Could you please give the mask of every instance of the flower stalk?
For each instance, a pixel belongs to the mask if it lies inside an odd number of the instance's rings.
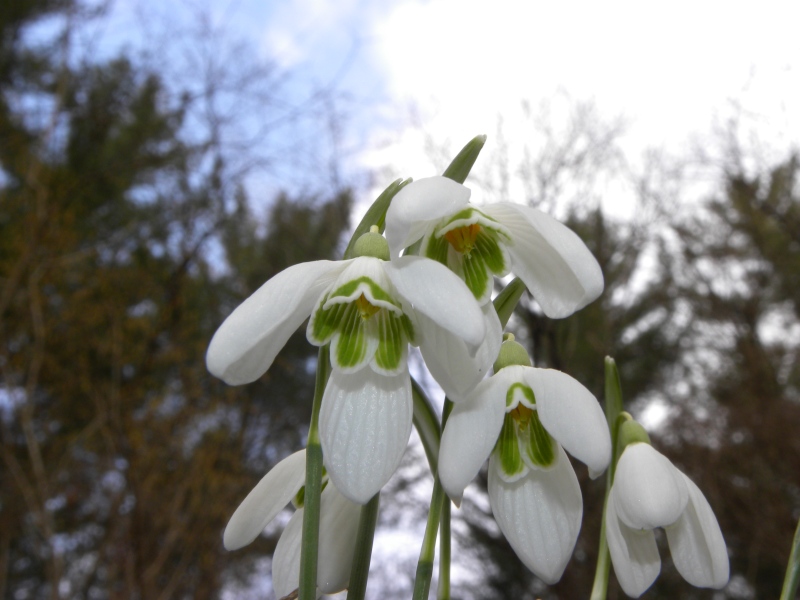
[[[348,590],[347,600],[363,600],[365,596],[372,550],[381,494],[377,493],[367,504],[362,507]]]
[[[451,530],[450,526],[451,512],[451,504],[446,496],[443,502],[440,524],[440,550],[439,573],[437,596],[437,600],[450,600],[450,575],[451,553]]]
[[[442,509],[445,502],[449,504],[449,500],[445,495],[439,478],[438,469],[433,471],[434,475],[434,483],[431,501],[431,506],[428,517],[416,573],[413,595],[413,600],[427,600],[432,576],[436,541],[442,516]],[[440,574],[446,570],[447,593],[449,597],[449,534],[450,530],[449,519],[446,528],[448,534],[447,547],[447,561],[445,565],[440,562]],[[452,410],[453,404],[450,400],[445,399],[442,418],[442,428],[446,424],[447,418]],[[444,556],[439,556],[441,561]],[[440,594],[442,590],[440,586]]]
[[[320,347],[314,395],[308,436],[306,456],[306,474],[301,557],[298,596],[299,600],[315,600],[316,594],[321,485],[323,460],[322,451],[319,435],[319,415],[321,402],[330,373],[329,346]]]
[[[606,512],[609,496],[620,451],[618,447],[619,423],[619,418],[622,412],[622,398],[620,377],[614,359],[610,357],[605,357],[605,412],[611,436],[612,450],[612,458],[607,472],[603,511],[604,516]],[[592,600],[606,600],[611,561],[606,538],[606,526],[605,517],[601,521],[601,527],[596,571],[590,598]]]

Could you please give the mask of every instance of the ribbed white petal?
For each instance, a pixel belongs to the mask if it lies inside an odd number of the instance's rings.
[[[587,465],[591,476],[596,477],[606,469],[611,457],[611,441],[606,418],[597,400],[590,391],[575,379],[560,371],[549,369],[525,368],[524,373],[526,383],[533,389],[540,420],[547,431],[554,438],[571,454]]]
[[[427,316],[443,328],[464,340],[474,352],[483,341],[485,336],[484,316],[474,297],[462,280],[445,266],[433,260],[414,256],[408,256],[385,264],[387,274],[398,291],[403,296],[411,303],[417,313]]]
[[[282,460],[267,473],[246,497],[236,510],[227,525],[223,537],[224,547],[229,550],[236,550],[252,542],[272,520],[291,500],[305,483],[305,450],[301,450]]]
[[[328,382],[322,401],[320,413],[320,437],[327,469],[331,479],[342,494],[356,503],[365,504],[381,489],[395,471],[403,455],[411,432],[413,408],[411,394],[410,378],[406,367],[400,374],[393,376],[381,375],[367,367],[353,374],[344,374],[334,369]]]
[[[548,584],[553,584],[560,579],[573,551],[580,528],[582,516],[582,498],[577,478],[563,449],[559,448],[557,464],[546,471],[530,470],[527,476],[514,483],[505,483],[498,473],[499,467],[492,458],[489,469],[489,495],[493,513],[498,524],[515,552],[527,567]]]
[[[543,212],[528,206],[508,203],[500,203],[483,206],[485,213],[501,222],[511,232],[513,243],[508,248],[513,260],[512,271],[522,279],[547,316],[553,318],[567,317],[596,299],[602,292],[604,284],[602,272],[598,263],[584,243],[573,231]]]
[[[318,598],[321,593],[329,594],[344,590],[348,585],[360,514],[360,507],[343,497],[330,483],[322,493],[320,503],[319,550],[317,573]],[[299,580],[302,528],[304,509],[299,509],[292,517],[280,538],[275,550],[272,563],[273,587],[277,598],[284,597],[299,587]]]
[[[668,459],[647,443],[633,443],[626,447],[617,465],[614,482],[610,495],[614,495],[618,514],[623,523],[634,529],[650,529],[672,525],[681,516],[688,502],[688,489],[682,473],[676,469]]]
[[[675,524],[666,528],[667,537],[674,564],[683,577],[691,584],[698,587],[721,588],[727,584],[729,577],[729,560],[725,542],[717,520],[710,505],[698,487],[687,477],[681,473],[686,483],[689,493],[689,501],[683,514]]]
[[[230,385],[246,384],[256,380],[270,367],[276,355],[311,312],[316,302],[325,289],[350,261],[315,261],[295,265],[279,273],[268,281],[230,314],[213,336],[206,355],[207,369]]]
[[[386,214],[386,227],[385,234],[392,258],[397,258],[402,250],[422,237],[428,228],[432,227],[439,219],[456,212],[467,204],[471,193],[468,188],[450,179],[441,176],[419,179],[404,187],[393,199]]]
[[[441,386],[450,400],[458,402],[467,396],[491,369],[492,365],[497,358],[502,340],[502,327],[492,304],[489,302],[481,307],[486,334],[483,342],[474,353],[461,338],[439,326],[434,320],[419,314],[419,323],[423,331],[423,335],[420,350],[427,366],[433,377]]]
[[[449,417],[442,435],[438,467],[440,480],[445,492],[459,506],[466,486],[477,474],[484,463],[489,457],[500,433],[505,415],[505,392],[509,384],[500,377],[501,373],[478,384],[474,391],[465,401],[457,403]]]
[[[614,499],[614,495],[610,493],[605,516],[607,541],[616,576],[624,592],[631,597],[638,597],[650,587],[657,577],[660,571],[661,563],[654,535],[652,530],[635,530],[628,527],[619,520]]]

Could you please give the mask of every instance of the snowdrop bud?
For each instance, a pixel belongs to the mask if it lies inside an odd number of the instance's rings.
[[[390,257],[388,244],[386,240],[379,232],[378,226],[372,225],[368,233],[363,234],[356,242],[354,248],[353,253],[354,257],[365,256],[373,257],[388,261]]]
[[[494,372],[496,373],[505,367],[513,365],[520,365],[530,367],[531,363],[528,353],[522,345],[515,341],[513,334],[508,333],[504,335],[504,340],[501,346],[499,354],[493,366]]]

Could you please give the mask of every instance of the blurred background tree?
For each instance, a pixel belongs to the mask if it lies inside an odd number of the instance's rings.
[[[313,383],[315,349],[304,343],[302,331],[287,347],[268,376],[254,386],[228,388],[207,374],[203,357],[212,333],[228,313],[270,276],[300,260],[338,257],[340,237],[349,225],[350,193],[333,189],[328,197],[277,197],[262,214],[254,215],[242,185],[238,158],[222,144],[219,127],[199,128],[197,103],[211,100],[170,87],[161,75],[124,56],[95,61],[73,46],[74,27],[93,16],[77,3],[52,1],[3,4],[0,14],[3,41],[0,59],[0,164],[2,168],[0,231],[0,285],[3,467],[0,478],[0,597],[214,598],[235,573],[246,578],[256,558],[269,552],[277,538],[262,538],[247,551],[233,555],[222,550],[221,533],[233,509],[256,480],[284,455],[302,445]],[[44,19],[65,23],[52,38],[32,32]]]

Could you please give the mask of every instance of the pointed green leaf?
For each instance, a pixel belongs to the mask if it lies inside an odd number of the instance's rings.
[[[453,160],[444,172],[443,175],[459,183],[463,184],[482,149],[486,141],[486,135],[479,135],[469,141]]]
[[[493,302],[501,324],[501,328],[505,328],[511,315],[516,307],[522,294],[526,291],[526,285],[516,276],[498,295]]]

